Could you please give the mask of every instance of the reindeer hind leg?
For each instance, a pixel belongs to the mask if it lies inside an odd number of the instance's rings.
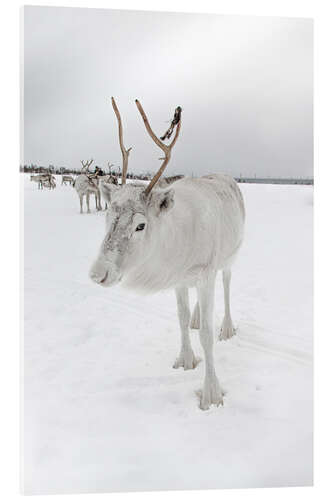
[[[231,338],[235,333],[235,329],[232,322],[230,308],[230,290],[231,270],[226,268],[223,272],[224,301],[225,307],[225,313],[222,325],[219,336],[219,340],[227,340]]]
[[[197,301],[191,317],[190,326],[191,329],[200,329],[200,311],[199,302]]]

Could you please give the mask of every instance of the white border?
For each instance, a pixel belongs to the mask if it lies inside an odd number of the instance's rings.
[[[125,498],[167,498],[215,499],[223,497],[227,499],[240,498],[261,500],[283,498],[320,499],[333,498],[332,477],[332,438],[333,416],[331,400],[332,395],[333,331],[331,318],[332,272],[333,247],[332,242],[332,206],[333,170],[332,151],[333,147],[332,106],[333,81],[332,74],[332,63],[333,31],[331,2],[323,0],[309,1],[285,0],[234,0],[204,1],[166,0],[73,1],[32,2],[28,5],[41,5],[81,7],[92,7],[183,12],[206,12],[226,14],[265,15],[296,17],[311,17],[315,19],[315,251],[316,258],[315,263],[315,488],[296,488],[171,492],[127,493]],[[19,445],[18,438],[19,420],[18,416],[19,356],[18,284],[19,240],[18,228],[19,210],[19,189],[1,191],[1,239],[2,287],[1,356],[0,371],[1,389],[0,450],[0,496],[7,500],[19,497]],[[2,171],[13,172],[10,187],[18,185],[19,145],[18,139],[19,125],[19,7],[21,3],[15,0],[1,3],[1,16],[2,26],[0,32],[1,113],[0,126]],[[75,500],[79,495],[55,495],[51,498]],[[100,499],[100,494],[84,495],[88,499]],[[114,493],[111,498],[124,498],[122,494]],[[41,494],[40,499],[50,498]]]

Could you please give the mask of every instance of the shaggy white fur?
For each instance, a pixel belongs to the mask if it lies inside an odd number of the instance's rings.
[[[119,282],[142,293],[152,293],[169,288],[175,288],[181,332],[181,351],[173,367],[195,368],[197,361],[192,350],[189,337],[190,315],[188,299],[188,287],[197,287],[198,303],[192,319],[192,327],[200,327],[200,339],[205,355],[206,372],[200,405],[201,409],[207,409],[212,404],[222,404],[222,393],[215,373],[213,357],[213,324],[214,290],[217,271],[223,268],[223,278],[225,298],[225,315],[219,339],[229,339],[234,333],[230,312],[229,291],[232,265],[242,242],[245,216],[243,197],[235,181],[227,175],[214,174],[195,179],[184,178],[173,183],[171,187],[164,189],[156,188],[146,197],[143,186],[129,184],[119,188],[106,184],[101,185],[103,197],[110,204],[106,222],[106,234],[97,259],[90,271],[90,279],[103,286],[111,286]]]

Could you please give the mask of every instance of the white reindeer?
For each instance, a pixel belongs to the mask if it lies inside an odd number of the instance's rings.
[[[234,333],[230,310],[229,291],[231,275],[231,268],[242,242],[245,213],[242,195],[235,181],[227,175],[212,174],[197,178],[184,178],[173,183],[171,187],[153,189],[170,159],[171,151],[178,137],[181,124],[180,116],[181,110],[175,116],[176,134],[168,147],[153,132],[141,104],[135,100],[149,135],[165,154],[162,166],[147,187],[130,184],[117,188],[107,184],[102,185],[104,196],[112,202],[106,216],[106,233],[97,258],[90,270],[91,280],[106,288],[120,283],[139,292],[148,293],[175,287],[181,335],[181,346],[179,355],[174,364],[174,368],[194,369],[198,362],[190,344],[189,327],[200,328],[200,339],[205,357],[205,376],[200,398],[200,408],[206,410],[213,404],[223,404],[223,393],[214,368],[213,347],[213,316],[215,283],[217,272],[223,269],[223,280],[225,304],[225,315],[218,339],[229,339]],[[196,287],[198,298],[191,320],[188,287]]]
[[[103,175],[97,177],[99,187],[101,187],[101,184],[104,183],[112,184],[116,186],[118,185],[118,180],[117,176],[113,175],[112,176],[111,169],[113,165],[109,162],[108,161],[109,174]],[[105,210],[106,210],[108,206],[107,201],[103,200],[105,201]],[[103,196],[103,192],[101,188],[102,198]]]
[[[93,158],[85,163],[81,160],[83,166],[82,173],[78,175],[73,184],[73,186],[77,192],[80,200],[80,213],[83,213],[83,197],[86,196],[87,213],[90,213],[90,206],[89,204],[90,194],[95,194],[96,210],[102,210],[100,202],[100,191],[98,185],[98,180],[92,176],[88,176],[88,170],[93,161]]]
[[[61,185],[65,184],[66,186],[67,184],[68,181],[70,185],[73,185],[74,182],[74,178],[70,175],[62,175],[62,180]]]
[[[111,169],[115,165],[109,162],[108,161],[108,166],[109,172],[110,173],[99,176],[98,177],[98,178],[100,181],[116,185],[118,185],[118,178],[117,176],[112,174]]]
[[[49,179],[49,174],[39,174],[35,175],[30,175],[30,181],[36,182],[38,185],[38,189],[43,189],[43,185],[44,181],[48,181]]]
[[[42,186],[45,187],[46,187],[51,190],[56,188],[56,177],[50,174],[46,174],[45,178],[42,179]]]

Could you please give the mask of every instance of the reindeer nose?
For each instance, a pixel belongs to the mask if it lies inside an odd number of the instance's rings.
[[[107,278],[108,272],[105,268],[101,263],[97,261],[92,267],[89,273],[90,279],[98,284],[99,284],[103,283],[106,279]]]
[[[108,272],[106,272],[104,276],[101,276],[94,272],[90,272],[90,278],[95,282],[98,284],[104,283],[108,275]]]

